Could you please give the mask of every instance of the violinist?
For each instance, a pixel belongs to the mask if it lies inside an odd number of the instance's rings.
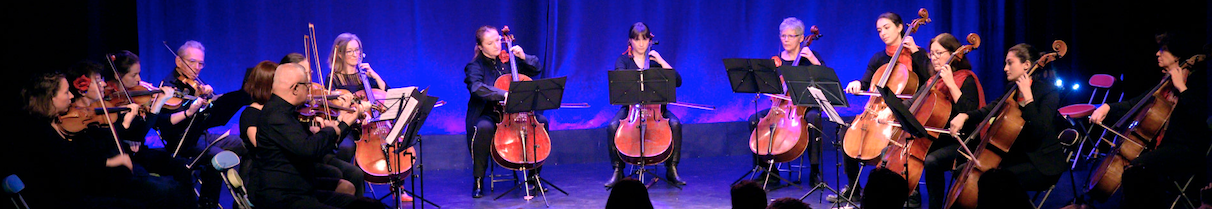
[[[1017,105],[1022,111],[1021,116],[1024,124],[1008,153],[1001,154],[1002,160],[999,167],[983,173],[978,181],[979,194],[978,205],[984,206],[993,205],[1020,207],[1031,207],[1026,191],[1045,190],[1054,183],[1066,169],[1065,156],[1056,135],[1057,131],[1054,125],[1064,121],[1058,116],[1057,109],[1059,105],[1059,90],[1048,82],[1053,79],[1053,72],[1048,68],[1039,68],[1032,74],[1028,74],[1039,54],[1029,44],[1019,44],[1010,48],[1006,56],[1004,69],[1007,81],[1013,82],[1017,87],[1019,93],[1011,97],[1014,102],[1003,105]],[[971,127],[984,118],[994,109],[995,105],[987,105],[981,108],[956,115],[950,122],[949,129],[953,137],[966,127]],[[997,150],[988,146],[985,151]]]
[[[640,69],[647,62],[649,66],[670,69],[674,69],[657,51],[649,49],[653,36],[647,25],[641,22],[633,23],[628,33],[628,49],[616,60],[615,70],[630,69]],[[661,114],[667,118],[671,133],[672,147],[669,159],[665,161],[666,173],[666,179],[681,185],[687,184],[679,177],[676,168],[680,158],[682,131],[678,118],[667,109],[665,105],[661,105]],[[625,167],[615,142],[616,132],[620,127],[620,120],[626,119],[629,114],[631,106],[623,105],[616,115],[608,125],[608,146],[613,173],[611,179],[604,185],[611,188],[615,183],[623,178],[623,171]],[[681,86],[681,79],[678,75],[675,79],[675,86]],[[646,52],[649,57],[642,57]]]
[[[350,161],[339,158],[337,153],[331,153],[324,156],[323,162],[316,165],[322,175],[321,176],[342,179],[352,184],[352,194],[356,196],[362,196],[364,192],[365,173],[357,166]],[[303,66],[305,73],[310,76],[312,73],[307,56],[299,53],[290,53],[281,60],[278,64],[294,63]],[[262,93],[265,96],[261,102],[255,102],[253,104],[267,102],[270,93],[267,91]],[[348,101],[352,101],[352,94],[344,94],[339,98]],[[344,146],[347,142],[352,143],[353,139],[345,138],[339,146]],[[311,128],[313,132],[317,131],[320,127],[312,126]],[[262,81],[258,80],[252,82],[271,82],[272,78],[271,76],[269,81]],[[272,76],[272,68],[267,72]],[[259,71],[252,74],[261,73],[265,73],[265,71]],[[352,135],[351,133],[346,133],[346,137]],[[260,107],[257,107],[255,111],[259,111]],[[259,90],[253,90],[249,92],[256,92]],[[318,83],[313,82],[313,87]],[[354,149],[351,144],[349,149]],[[256,95],[253,100],[256,101]],[[255,142],[251,145],[255,146]],[[263,84],[267,86],[270,84]],[[404,195],[402,198],[408,196]]]
[[[928,78],[929,72],[929,66],[928,55],[916,45],[912,37],[902,38],[907,28],[900,15],[889,11],[878,16],[875,26],[881,40],[885,45],[886,49],[875,53],[869,61],[867,69],[862,79],[849,82],[844,90],[848,93],[854,94],[862,91],[861,89],[871,86],[873,76],[875,76],[876,71],[880,70],[880,66],[889,63],[894,60],[891,56],[899,46],[904,45],[904,49],[909,51],[912,58],[912,69],[918,78]],[[858,177],[861,167],[860,160],[846,155],[844,162],[846,174],[849,182],[853,184]],[[862,193],[861,186],[855,184],[842,189],[841,193],[853,200],[857,200]],[[925,85],[925,79],[918,79],[917,87]],[[826,200],[834,201],[838,199],[835,195],[829,195]]]
[[[318,187],[310,181],[316,177],[315,165],[319,163],[324,155],[331,153],[341,132],[348,131],[350,126],[365,109],[361,107],[345,114],[338,115],[336,121],[318,118],[322,128],[313,134],[306,125],[299,121],[298,106],[309,99],[308,87],[311,83],[302,66],[290,63],[277,66],[273,76],[272,91],[268,102],[263,105],[260,116],[256,124],[256,150],[252,167],[249,173],[248,187],[251,193],[249,197],[253,204],[259,207],[276,208],[384,208],[383,203],[371,198],[339,193],[326,193],[318,192]]]
[[[783,20],[779,27],[780,34],[779,36],[781,45],[783,50],[779,53],[778,57],[784,65],[789,65],[799,59],[802,66],[823,65],[823,62],[816,56],[816,52],[806,47],[802,47],[801,43],[807,38],[805,34],[805,26],[802,21],[794,17],[788,17]],[[817,133],[813,132],[808,135],[811,140],[808,157],[811,161],[810,180],[810,184],[815,184],[820,181],[820,159],[821,148],[820,141],[814,140]],[[769,113],[771,109],[767,108],[756,113],[749,118],[749,129],[751,132],[756,129],[761,119],[766,117]],[[806,112],[803,117],[804,123],[821,124],[821,121],[819,109],[814,108]],[[755,152],[754,157],[754,164],[763,168],[769,167],[766,161],[758,160],[758,156]],[[760,176],[771,175],[779,175],[776,168],[773,173],[769,174],[764,173]],[[777,184],[781,181],[768,181]]]
[[[972,67],[967,59],[955,58],[952,63],[946,63],[961,46],[958,39],[949,33],[942,33],[931,39],[929,55],[931,61],[933,73],[938,75],[942,82],[934,84],[946,87],[928,87],[946,89],[938,92],[943,94],[954,103],[950,112],[950,118],[954,118],[958,114],[974,110],[982,106],[985,100],[979,80],[973,72]],[[930,208],[942,208],[946,183],[943,172],[951,170],[958,154],[959,144],[953,135],[946,134],[940,134],[939,139],[933,141],[925,159],[925,166],[923,170],[923,174],[930,199]],[[920,205],[920,195],[912,195],[909,200],[911,203],[917,201]],[[960,132],[971,132],[971,127]]]
[[[543,68],[537,56],[526,54],[522,48],[516,45],[509,49],[508,53],[502,50],[502,37],[496,27],[486,25],[478,28],[475,33],[475,54],[473,60],[464,67],[465,77],[464,81],[470,93],[466,118],[466,134],[473,162],[473,185],[472,198],[479,198],[483,196],[482,183],[489,162],[491,147],[495,136],[497,123],[501,122],[501,113],[505,110],[500,103],[505,101],[508,95],[507,90],[494,87],[494,82],[498,77],[511,73],[510,64],[506,62],[510,59],[501,59],[501,56],[514,56],[517,63],[518,73],[537,79]],[[547,129],[547,118],[540,114],[535,114],[536,121],[544,124],[544,129]],[[538,174],[543,167],[538,167],[532,172],[530,177],[526,177],[527,181],[534,181],[533,176]]]
[[[112,53],[106,58],[110,60],[110,68],[104,68],[100,74],[105,80],[107,86],[111,86],[105,92],[105,99],[115,106],[120,103],[131,103],[124,106],[132,110],[116,121],[121,125],[114,128],[127,147],[133,162],[137,165],[143,167],[150,173],[155,173],[161,176],[171,176],[183,188],[192,188],[194,180],[192,173],[184,166],[189,162],[179,158],[172,158],[170,153],[162,149],[150,149],[145,143],[145,138],[153,126],[158,113],[163,109],[165,102],[174,95],[174,89],[166,86],[157,89],[151,84],[141,80],[141,64],[138,56],[127,50]],[[149,94],[151,90],[160,90],[160,94]],[[150,103],[142,104],[135,103],[150,99]],[[109,133],[103,130],[98,133]]]
[[[82,173],[101,173],[106,170],[112,170],[116,172],[130,172],[131,165],[130,158],[125,155],[116,155],[111,158],[95,157],[100,155],[82,152],[98,150],[101,146],[94,146],[91,141],[85,141],[70,139],[58,118],[72,108],[74,96],[69,89],[73,87],[61,72],[38,74],[21,91],[21,95],[26,102],[22,108],[29,113],[17,118],[29,122],[16,124],[23,130],[29,131],[30,140],[12,140],[13,147],[11,156],[20,156],[22,160],[15,160],[15,172],[28,187],[21,194],[30,207],[51,208],[73,208],[92,204],[105,199],[93,198],[91,194],[86,194],[85,190],[93,190],[96,182],[91,175],[78,175]]]
[[[382,91],[388,89],[386,84],[379,74],[371,68],[370,64],[362,62],[365,55],[363,42],[355,35],[351,33],[342,33],[334,40],[332,52],[328,63],[331,69],[326,86],[333,90],[342,90],[354,93],[365,90],[368,93],[373,90],[366,90],[362,82],[360,72],[364,69],[371,89]],[[337,158],[351,163],[356,151],[356,146],[355,142],[360,138],[361,131],[355,131],[351,131],[345,134],[346,139],[341,141],[337,149]],[[361,127],[353,127],[357,130]]]
[[[190,40],[186,42],[177,49],[175,59],[175,68],[168,76],[161,81],[161,86],[170,86],[177,92],[199,98],[183,102],[176,108],[167,108],[159,114],[155,126],[160,132],[160,137],[165,143],[166,151],[173,153],[180,158],[192,158],[200,155],[199,163],[191,168],[202,170],[199,178],[201,185],[199,203],[203,208],[216,208],[223,183],[218,172],[209,164],[211,157],[225,150],[232,150],[237,153],[245,153],[242,143],[238,140],[218,140],[222,133],[208,133],[207,128],[211,126],[210,121],[223,121],[217,123],[226,123],[227,119],[223,117],[210,117],[209,111],[201,111],[203,106],[208,106],[210,102],[209,98],[215,96],[211,86],[201,82],[199,78],[201,70],[205,67],[205,47],[199,42]],[[216,107],[229,110],[239,110],[225,105]],[[232,102],[224,104],[241,105],[247,105],[247,103]],[[216,143],[212,148],[206,149],[212,142]]]
[[[1170,86],[1165,86],[1176,96],[1162,99],[1178,99],[1169,117],[1168,126],[1165,130],[1160,143],[1155,148],[1138,156],[1124,170],[1122,175],[1123,207],[1128,208],[1153,208],[1168,207],[1173,199],[1178,195],[1171,182],[1184,180],[1192,175],[1205,171],[1206,163],[1175,163],[1194,160],[1202,162],[1209,145],[1210,134],[1205,121],[1208,114],[1206,109],[1208,89],[1205,80],[1207,73],[1202,64],[1193,65],[1192,69],[1180,67],[1183,62],[1199,52],[1199,42],[1193,41],[1174,33],[1165,33],[1157,36],[1159,48],[1155,54],[1158,65],[1171,79]],[[1114,120],[1124,115],[1147,94],[1155,92],[1147,92],[1132,99],[1100,106],[1090,117],[1091,122],[1101,123],[1108,119]],[[1188,195],[1198,195],[1193,188]],[[1202,185],[1198,180],[1190,185]]]

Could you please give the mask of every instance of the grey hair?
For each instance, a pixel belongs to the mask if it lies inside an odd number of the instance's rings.
[[[181,56],[183,55],[185,50],[189,48],[195,48],[204,53],[205,52],[205,48],[200,42],[193,40],[189,40],[180,46],[176,52],[177,56]]]
[[[785,18],[779,26],[779,30],[780,32],[786,30],[794,30],[799,34],[803,34],[805,29],[803,22],[794,17],[787,17],[789,18]]]

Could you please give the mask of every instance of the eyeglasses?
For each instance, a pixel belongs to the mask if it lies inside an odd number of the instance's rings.
[[[187,63],[185,64],[190,65],[195,65],[199,68],[200,68],[204,67],[205,63],[196,59],[189,59],[184,61]]]
[[[932,51],[928,53],[928,57],[932,59],[939,58],[940,58],[944,55],[948,54],[948,52],[944,51]]]
[[[291,87],[292,91],[297,91],[299,86],[307,87],[312,83],[306,82],[299,82],[295,84]]]
[[[360,48],[357,49],[349,50],[345,52],[346,54],[353,55],[360,54],[362,51],[362,49]]]
[[[802,36],[802,34],[789,35],[781,34],[779,37],[782,39],[789,39],[798,38]]]

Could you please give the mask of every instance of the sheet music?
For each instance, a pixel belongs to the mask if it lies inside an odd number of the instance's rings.
[[[826,98],[821,90],[815,87],[809,87],[808,90],[816,101],[820,104],[821,109],[826,113],[830,121],[840,124],[847,124],[841,118],[831,104]]]
[[[395,120],[390,131],[384,140],[388,144],[393,144],[398,140],[404,129],[417,113],[420,102],[418,95],[424,95],[417,91],[418,87],[402,87],[388,90],[384,103],[386,109],[376,121]]]
[[[415,113],[415,109],[419,102],[419,100],[415,98],[413,94],[417,92],[417,87],[402,87],[387,90],[386,98],[382,100],[387,110],[380,114],[380,116],[371,122],[378,121],[399,119],[402,114],[408,114]],[[404,119],[410,119],[412,115],[405,115]]]

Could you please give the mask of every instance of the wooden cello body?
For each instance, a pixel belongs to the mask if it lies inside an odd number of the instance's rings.
[[[895,133],[892,139],[897,141],[896,146],[889,146],[880,166],[900,175],[907,180],[909,191],[915,191],[924,168],[926,155],[933,143],[932,137],[937,139],[939,132],[926,132],[931,136],[911,138],[903,130]],[[926,88],[915,95],[910,111],[914,114],[914,118],[925,127],[941,129],[946,127],[949,121],[954,99],[950,98],[950,94],[944,93],[948,90],[946,85],[938,85],[941,78],[937,72],[928,82]],[[967,35],[967,41],[972,44],[962,46],[955,51],[947,62],[949,64],[954,61],[961,59],[969,51],[980,46],[980,38],[975,33]]]
[[[882,97],[872,96],[866,104],[863,112],[854,119],[847,130],[843,140],[843,150],[849,157],[865,161],[880,157],[890,141],[894,130],[890,122],[896,120]],[[881,88],[886,87],[896,94],[913,94],[918,90],[919,79],[912,68],[911,52],[901,44],[893,46],[886,46],[885,52],[892,57],[889,63],[881,65],[873,75],[880,75],[879,80],[871,83],[869,90],[874,92]],[[902,40],[910,35],[921,25],[930,22],[927,11],[923,8],[918,11],[919,18],[914,20],[907,28]]]
[[[1026,122],[1022,117],[1022,112],[1016,100],[1019,90],[1017,85],[1013,85],[1010,89],[999,98],[988,115],[979,122],[974,134],[970,134],[963,142],[979,139],[979,144],[966,155],[970,158],[970,162],[966,163],[960,171],[954,175],[955,179],[947,193],[944,208],[977,208],[979,188],[977,186],[981,176],[988,171],[999,167],[1005,153],[1009,152],[1022,130]],[[1063,57],[1067,50],[1067,46],[1063,41],[1057,40],[1051,45],[1056,52],[1046,54],[1040,57],[1026,74],[1030,76],[1035,70],[1058,58]]]
[[[1149,94],[1134,106],[1110,128],[1115,135],[1113,140],[1114,146],[1111,151],[1093,172],[1087,185],[1087,193],[1090,197],[1100,200],[1106,200],[1119,188],[1122,182],[1121,177],[1126,166],[1141,154],[1157,145],[1164,136],[1165,129],[1177,101],[1170,75],[1166,74],[1160,83],[1151,89]],[[1192,65],[1205,59],[1206,55],[1199,54],[1192,57],[1182,64],[1181,68],[1188,68]]]
[[[496,126],[496,131],[492,144],[491,155],[496,163],[504,167],[513,170],[530,170],[539,167],[551,153],[551,142],[544,124],[539,122],[533,112],[526,112],[512,113],[502,112],[501,120]],[[500,60],[510,63],[511,73],[499,77],[495,80],[494,87],[508,90],[511,82],[516,81],[531,81],[529,77],[518,73],[515,58],[506,50],[502,50]],[[510,29],[506,26],[501,29],[508,48],[512,48],[513,36],[509,34]]]

